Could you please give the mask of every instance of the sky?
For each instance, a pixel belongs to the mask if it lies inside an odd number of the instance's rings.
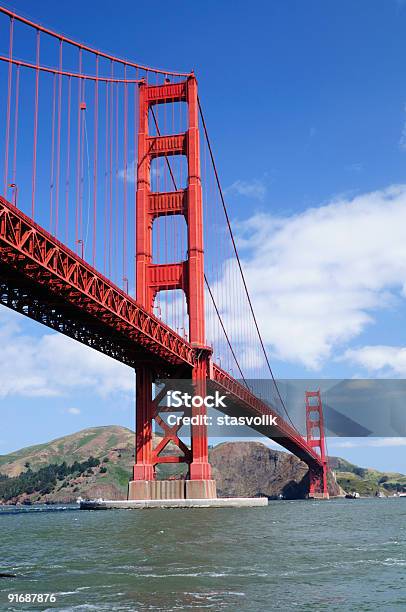
[[[406,78],[405,74],[406,42],[406,2],[399,0],[297,0],[198,2],[97,1],[61,3],[17,0],[7,6],[49,27],[95,47],[144,64],[181,71],[195,70],[206,118],[253,302],[277,378],[406,377]],[[2,308],[0,312],[0,403],[1,409],[0,454],[95,425],[120,424],[134,428],[134,376],[130,369]],[[406,472],[406,437],[374,440],[329,440],[329,451],[363,465]]]

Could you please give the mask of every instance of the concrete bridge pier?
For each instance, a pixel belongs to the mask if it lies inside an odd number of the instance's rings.
[[[128,500],[176,500],[195,499],[217,499],[216,484],[215,480],[135,480],[129,482],[128,493]]]

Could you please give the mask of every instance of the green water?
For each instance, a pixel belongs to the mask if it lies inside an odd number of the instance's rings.
[[[235,611],[308,610],[406,610],[406,498],[393,499],[311,501],[274,501],[267,508],[227,509],[190,509],[88,512],[74,509],[57,511],[0,509],[0,571],[13,571],[18,578],[0,578],[0,610],[94,610],[98,611],[161,610],[231,610]],[[8,593],[55,593],[57,603],[48,605],[8,604]]]

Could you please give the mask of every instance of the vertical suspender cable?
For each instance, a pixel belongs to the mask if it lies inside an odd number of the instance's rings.
[[[17,66],[16,77],[16,85],[15,104],[14,127],[13,159],[12,181],[15,185],[17,180],[16,173],[17,151],[18,136],[19,102],[20,73],[20,66]],[[14,203],[17,204],[17,202]]]
[[[127,272],[127,165],[128,127],[128,87],[127,83],[124,83],[124,135],[123,152],[124,158],[123,162],[124,170],[123,215],[123,289],[126,290],[126,281],[128,285]],[[124,79],[127,80],[127,67],[125,64],[124,71]],[[128,293],[128,286],[127,291]]]
[[[75,244],[76,252],[79,253],[79,222],[80,200],[80,186],[81,164],[81,100],[82,81],[79,77],[78,84],[78,98],[77,121],[77,148],[76,171],[76,199],[75,222]],[[79,50],[79,74],[82,74],[82,47]]]
[[[4,197],[7,197],[8,176],[9,154],[10,125],[11,103],[12,76],[13,66],[12,62],[13,50],[13,41],[14,21],[14,17],[10,17],[9,38],[9,54],[8,75],[7,100],[6,123],[5,150],[4,184]]]
[[[90,164],[89,141],[87,127],[86,114],[84,111],[83,116],[83,125],[84,137],[83,150],[86,154],[86,163],[87,177],[87,193],[86,216],[86,225],[84,229],[82,226],[82,235],[84,248],[83,248],[85,256],[88,243],[88,239],[91,221],[91,210],[92,206],[91,199],[91,173]],[[84,186],[84,172],[83,170],[82,181],[82,202],[84,198],[83,194]],[[83,166],[84,164],[84,159],[85,155],[83,153]],[[82,218],[82,225],[83,223],[83,216]]]
[[[70,157],[71,153],[70,149],[71,129],[71,78],[69,75],[68,80],[68,91],[67,114],[67,145],[66,166],[65,189],[65,240],[68,245],[69,233],[69,198],[70,176]]]
[[[92,255],[92,263],[95,267],[96,259],[96,251],[97,229],[97,186],[98,164],[98,109],[99,87],[97,78],[99,74],[99,56],[96,54],[96,75],[94,99],[94,141],[93,164],[93,232]]]
[[[58,96],[57,141],[57,161],[56,178],[55,201],[55,235],[58,236],[59,212],[59,201],[60,179],[60,170],[61,148],[61,121],[62,99],[62,75],[61,73],[63,65],[62,63],[63,59],[63,43],[60,39],[59,52],[59,70],[60,70],[58,86]]]
[[[109,162],[110,166],[109,171],[109,176],[110,180],[109,185],[109,219],[108,224],[109,230],[108,251],[109,249],[108,266],[109,276],[111,279],[112,267],[112,247],[113,233],[112,229],[113,223],[113,129],[114,107],[114,95],[113,82],[110,85],[110,112],[109,157]],[[111,78],[114,74],[114,65],[112,61],[111,66]]]
[[[55,123],[56,101],[56,73],[54,73],[53,78],[53,85],[52,108],[52,118],[51,141],[51,157],[50,180],[50,225],[49,230],[52,234],[53,224],[53,202],[54,180],[54,173],[55,133]]]
[[[103,246],[103,271],[106,276],[107,262],[107,248],[108,216],[108,163],[109,159],[108,155],[109,133],[109,85],[107,82],[105,88],[106,93],[105,106],[105,161],[104,188],[104,211]]]
[[[35,89],[35,97],[34,120],[33,156],[32,179],[31,215],[34,220],[35,210],[36,176],[37,156],[38,121],[39,86],[39,72],[40,50],[40,30],[37,30],[36,43],[36,66]]]
[[[81,121],[81,141],[80,146],[81,154],[80,177],[80,196],[79,219],[79,232],[81,243],[81,250],[84,256],[86,245],[84,225],[84,183],[85,161],[85,154],[88,163],[89,158],[87,150],[85,147],[85,138],[87,135],[85,131],[86,127],[86,118],[85,89],[86,81],[82,80],[82,92],[81,115],[80,119]],[[89,199],[87,202],[89,207]]]
[[[114,266],[113,267],[114,280],[117,285],[118,283],[118,259],[119,237],[119,179],[118,181],[119,175],[119,84],[116,82],[115,93],[116,102],[115,115],[115,168],[114,172],[115,184],[115,196],[114,227],[113,242],[114,246],[113,255]]]

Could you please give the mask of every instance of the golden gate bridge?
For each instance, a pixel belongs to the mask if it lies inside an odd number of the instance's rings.
[[[222,190],[194,73],[182,73],[146,67],[92,48],[0,7],[0,76],[2,89],[0,139],[3,194],[0,198],[0,303],[127,365],[136,371],[136,429],[134,473],[128,496],[136,500],[159,496],[156,478],[156,465],[183,461],[188,467],[184,496],[190,498],[215,498],[216,490],[209,463],[207,426],[201,423],[190,427],[190,446],[180,438],[180,425],[169,426],[165,416],[169,408],[161,404],[165,391],[154,383],[165,378],[168,385],[179,379],[191,379],[199,395],[204,395],[209,384],[228,398],[227,414],[278,415],[277,425],[252,426],[296,455],[309,466],[310,495],[327,496],[327,463],[320,392],[306,393],[306,439],[301,435],[292,422],[278,388],[255,315]],[[266,401],[256,393],[252,379],[266,381]],[[153,444],[153,421],[164,431],[156,448]],[[206,408],[192,408],[193,415],[204,416]]]

